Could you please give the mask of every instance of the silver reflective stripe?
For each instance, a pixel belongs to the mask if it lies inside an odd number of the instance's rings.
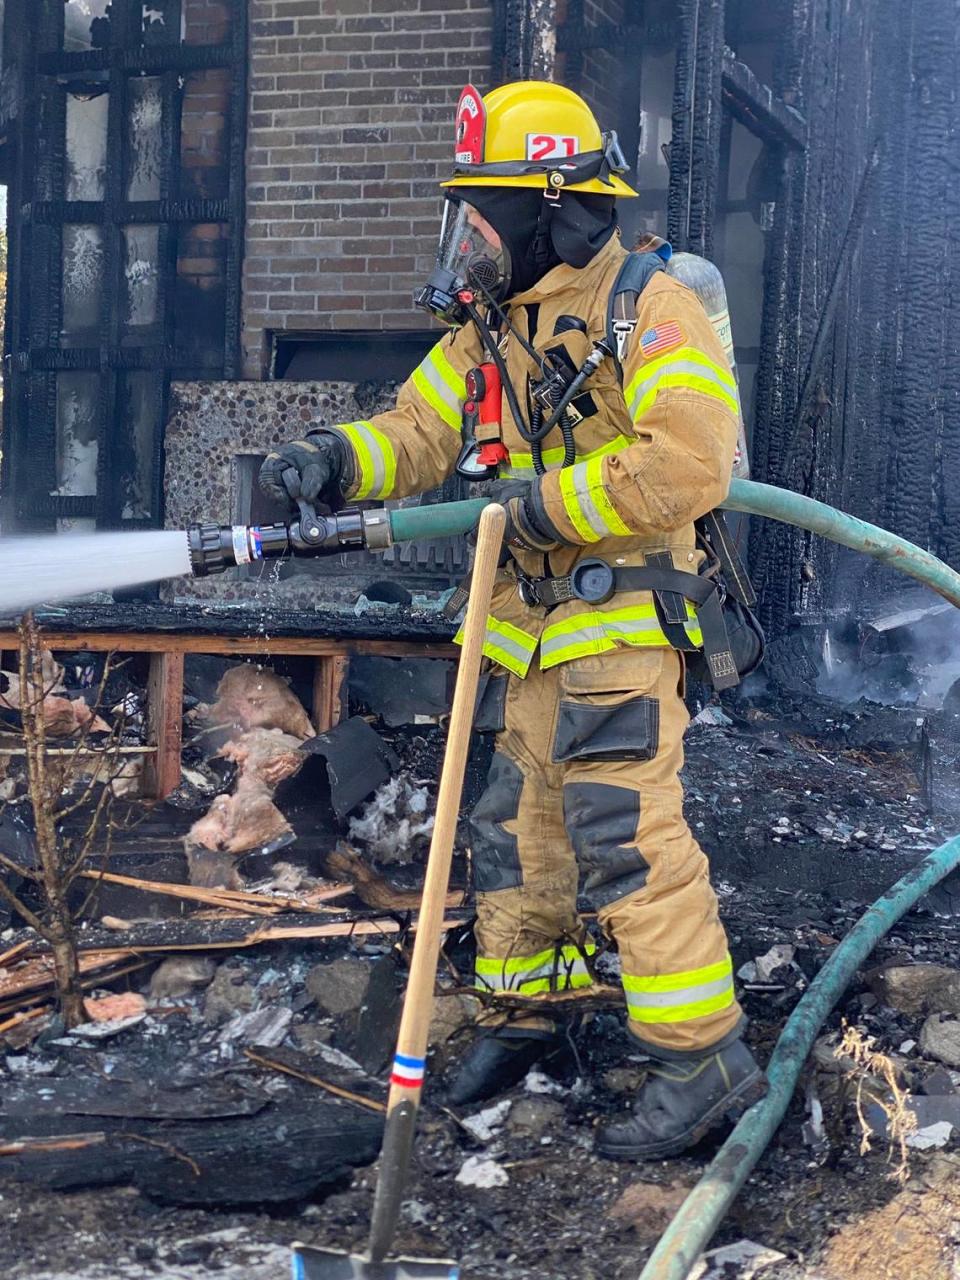
[[[528,645],[524,645],[516,639],[493,627],[488,626],[485,636],[485,642],[508,653],[522,663],[528,663],[536,647],[536,639],[532,639]]]
[[[644,396],[660,382],[663,377],[676,374],[689,374],[713,383],[729,397],[736,396],[735,384],[717,374],[708,364],[685,360],[675,360],[663,364],[647,377],[638,382],[629,406],[630,417],[635,419],[638,407]]]
[[[463,401],[444,379],[434,360],[432,351],[424,360],[419,367],[419,371],[437,395],[449,407],[453,414],[459,417],[462,407]]]
[[[541,653],[544,658],[564,650],[575,645],[599,643],[609,638],[614,640],[620,635],[634,635],[646,633],[662,633],[658,620],[654,617],[649,619],[629,620],[618,620],[607,626],[596,624],[569,631],[553,636],[546,636],[541,641]]]
[[[572,480],[578,502],[583,516],[592,530],[600,538],[609,537],[611,533],[610,528],[597,509],[590,491],[587,474],[589,463],[581,463],[574,466]]]
[[[372,469],[372,482],[367,490],[371,495],[379,496],[383,494],[386,486],[386,467],[382,444],[371,431],[367,423],[359,421],[349,424],[366,445]]]
[[[733,974],[729,974],[708,982],[670,991],[644,992],[625,990],[627,1004],[632,1008],[654,1009],[675,1007],[690,1004],[719,995],[733,988]]]

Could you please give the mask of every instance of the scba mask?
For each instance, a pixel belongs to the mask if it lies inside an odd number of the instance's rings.
[[[446,324],[461,325],[467,317],[458,295],[465,290],[487,300],[501,301],[506,295],[510,279],[511,267],[509,250],[491,224],[467,201],[449,196],[444,207],[436,266],[424,286],[415,296],[415,304],[432,313]]]

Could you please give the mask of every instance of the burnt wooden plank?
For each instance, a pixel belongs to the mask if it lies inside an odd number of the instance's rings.
[[[41,645],[54,651],[76,649],[97,652],[117,651],[126,653],[141,652],[154,653],[160,650],[170,654],[207,653],[250,655],[268,654],[310,657],[330,655],[348,656],[353,653],[386,656],[456,657],[460,650],[452,644],[370,639],[329,639],[321,637],[265,636],[234,636],[230,635],[112,631],[50,631],[41,632]],[[16,631],[0,631],[0,648],[10,648],[16,645]]]
[[[317,658],[314,671],[313,694],[313,723],[318,735],[327,732],[340,722],[343,713],[344,695],[349,667],[349,659],[342,655],[330,655]]]
[[[8,1141],[25,1132],[37,1136],[80,1131],[90,1128],[89,1117],[122,1120],[197,1120],[220,1119],[254,1115],[269,1104],[267,1095],[242,1090],[224,1081],[210,1080],[177,1088],[164,1087],[160,1081],[145,1079],[133,1082],[95,1078],[46,1078],[41,1081],[13,1081],[5,1085],[0,1104],[0,1139]]]
[[[373,1162],[379,1150],[383,1123],[378,1115],[351,1105],[324,1101],[307,1085],[290,1099],[271,1103],[256,1115],[213,1121],[167,1122],[131,1121],[123,1131],[49,1134],[31,1141],[32,1135],[0,1145],[0,1183],[10,1179],[61,1191],[129,1183],[153,1199],[168,1204],[217,1206],[258,1205],[301,1199],[342,1178],[351,1168]]]
[[[181,782],[182,726],[184,686],[184,656],[182,652],[165,651],[151,654],[148,684],[147,715],[147,728],[148,742],[157,749],[155,753],[144,761],[144,783],[146,794],[156,799],[165,799]]]

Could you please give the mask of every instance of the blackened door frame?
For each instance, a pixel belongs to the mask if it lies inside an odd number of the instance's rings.
[[[4,61],[16,63],[22,88],[10,209],[10,309],[4,379],[5,403],[1,496],[4,528],[44,529],[59,519],[95,519],[100,527],[162,524],[163,437],[170,380],[189,377],[230,378],[238,373],[247,95],[247,0],[222,0],[230,17],[229,37],[220,44],[144,43],[142,0],[111,0],[109,40],[102,46],[73,52],[63,49],[65,0],[6,0]],[[226,195],[216,199],[184,197],[181,182],[181,91],[185,76],[218,68],[230,69]],[[183,228],[214,223],[226,228],[224,255],[225,337],[222,346],[202,356],[177,342],[175,316],[179,240]],[[97,377],[98,476],[95,496],[56,494],[57,374],[87,372]],[[84,79],[110,93],[103,200],[66,199],[65,113],[68,90]],[[82,346],[67,346],[62,339],[63,230],[68,224],[96,227],[103,246],[102,300],[95,339]],[[129,162],[130,79],[138,73],[160,78],[162,102],[160,199],[130,202],[124,180]],[[130,424],[125,421],[121,379],[131,371],[151,373],[152,452],[147,517],[124,518],[120,460],[129,449]],[[133,345],[123,330],[124,227],[158,226],[157,317]],[[181,0],[160,0],[165,21],[176,34],[181,31]]]

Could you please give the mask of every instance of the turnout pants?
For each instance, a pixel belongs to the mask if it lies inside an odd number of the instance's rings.
[[[477,986],[526,994],[590,986],[592,947],[576,908],[578,884],[619,951],[630,1032],[655,1056],[671,1058],[695,1054],[736,1037],[744,1020],[734,994],[731,962],[704,856],[684,820],[679,772],[683,759],[682,736],[689,720],[682,698],[682,659],[672,649],[647,647],[585,657],[542,672],[534,663],[523,680],[494,667],[480,699],[476,728],[498,732],[487,787],[471,817],[474,885],[477,893]],[[530,1018],[527,1027],[545,1025]]]

